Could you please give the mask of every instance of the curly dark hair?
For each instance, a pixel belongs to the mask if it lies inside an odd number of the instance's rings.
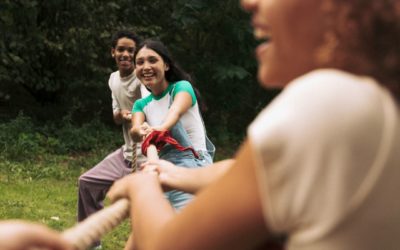
[[[331,18],[333,32],[338,42],[333,57],[333,61],[341,68],[349,70],[355,73],[371,75],[375,78],[393,94],[400,104],[400,1],[396,0],[326,0],[325,10]]]
[[[124,30],[120,30],[116,32],[112,35],[111,42],[111,47],[114,48],[115,48],[117,44],[119,39],[124,38],[128,38],[134,41],[137,45],[141,42],[141,38],[135,33],[132,31]]]

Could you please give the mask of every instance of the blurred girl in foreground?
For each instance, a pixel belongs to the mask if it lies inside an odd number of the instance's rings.
[[[281,94],[259,114],[248,130],[248,137],[240,149],[234,162],[227,172],[220,177],[216,177],[199,192],[197,198],[177,215],[163,196],[165,174],[159,166],[166,162],[148,163],[146,168],[157,170],[158,175],[151,171],[135,174],[117,182],[108,194],[110,198],[128,197],[131,201],[131,215],[135,218],[132,225],[136,236],[138,249],[249,249],[258,247],[270,237],[277,234],[287,234],[286,249],[398,249],[400,242],[400,200],[397,195],[400,188],[400,107],[400,3],[396,0],[241,0],[243,8],[251,12],[255,38],[268,40],[257,47],[256,53],[259,64],[258,78],[261,85],[267,88],[284,88]],[[206,168],[212,177],[214,166]]]

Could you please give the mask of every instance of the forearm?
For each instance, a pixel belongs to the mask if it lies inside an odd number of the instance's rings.
[[[135,143],[141,142],[143,140],[143,136],[141,132],[140,126],[136,125],[135,125],[133,126],[132,126],[129,132],[132,139]]]
[[[145,133],[144,133],[145,131],[141,129],[141,127],[145,120],[145,118],[144,114],[140,112],[137,112],[133,114],[131,118],[132,126],[131,130],[130,131],[130,135],[134,142],[141,142]]]
[[[174,110],[175,109],[170,109],[163,123],[159,126],[155,127],[156,130],[170,130],[179,120],[181,116],[178,111]]]
[[[165,197],[159,183],[152,180],[148,181],[145,181],[140,189],[130,191],[131,210],[132,224],[132,231],[135,232],[135,243],[137,249],[152,249],[153,237],[158,234],[160,230],[165,224],[168,221],[175,215],[175,211]]]
[[[25,221],[13,220],[0,222],[0,249],[5,250],[12,250],[35,249],[54,249],[65,250],[69,249],[72,250],[73,246],[64,239],[63,239],[59,233],[43,225],[38,224]]]
[[[176,189],[190,193],[195,193],[207,186],[224,175],[234,162],[233,158],[215,163],[209,166],[198,168],[192,168],[178,167],[175,172],[169,175],[168,186],[171,188]]]
[[[236,163],[220,178],[202,190],[193,201],[172,219],[166,221],[164,225],[152,239],[156,247],[150,249],[253,249],[266,239],[268,235],[268,231],[265,225],[255,175],[253,164],[248,149],[244,152],[240,153]]]
[[[174,100],[168,111],[167,115],[162,125],[154,129],[161,130],[169,130],[179,121],[180,117],[188,111],[191,106],[192,102],[192,98],[191,98],[190,94],[189,94],[185,92],[181,92],[176,95]]]

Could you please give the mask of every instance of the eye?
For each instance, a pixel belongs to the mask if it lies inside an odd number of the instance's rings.
[[[124,53],[122,52],[126,51],[130,54],[134,54],[135,50],[135,48],[134,47],[130,47],[118,46],[116,49],[117,52],[120,53]]]
[[[138,65],[143,65],[144,64],[144,60],[141,58],[139,59],[137,59],[135,64]]]
[[[151,57],[148,59],[149,63],[154,64],[158,62],[158,59],[155,57]]]

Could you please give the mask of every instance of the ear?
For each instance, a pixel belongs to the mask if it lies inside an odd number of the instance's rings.
[[[164,71],[168,71],[170,67],[169,68],[169,64],[165,63],[164,70]]]
[[[113,48],[111,48],[111,55],[114,59],[115,55],[115,49]]]

